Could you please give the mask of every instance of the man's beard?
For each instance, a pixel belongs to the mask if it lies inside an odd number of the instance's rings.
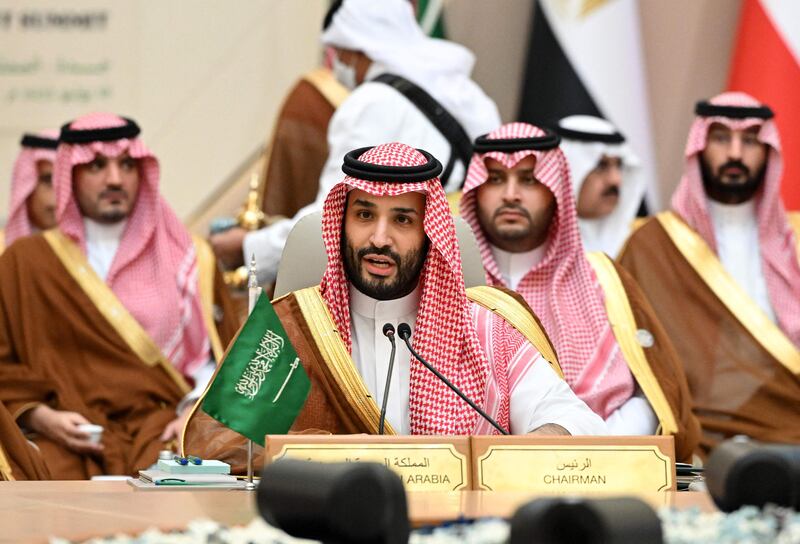
[[[740,161],[732,160],[725,163],[718,168],[716,174],[712,173],[710,167],[704,159],[700,156],[700,163],[703,185],[706,193],[711,199],[724,204],[740,204],[750,200],[761,187],[765,175],[766,163],[753,175],[748,167]],[[722,172],[730,168],[738,168],[743,174],[745,180],[739,183],[722,181]]]
[[[98,212],[98,218],[101,223],[108,224],[114,224],[126,219],[129,214],[129,210],[121,210],[117,208]],[[100,194],[98,201],[110,195],[117,195],[126,199],[127,199],[128,195],[123,189],[107,189]]]
[[[127,218],[128,214],[120,210],[109,210],[111,211],[101,212],[100,217],[102,223],[109,224],[117,223]]]
[[[342,251],[345,271],[350,282],[362,293],[377,300],[391,300],[400,298],[412,292],[416,287],[427,256],[429,244],[427,238],[421,249],[411,251],[402,257],[397,253],[385,248],[378,248],[374,246],[365,247],[356,251],[352,244],[343,235],[342,242],[344,251]],[[369,254],[387,256],[394,261],[396,268],[395,279],[364,277],[370,274],[363,272],[362,259]]]
[[[496,236],[500,239],[508,241],[515,241],[529,237],[532,233],[534,227],[530,212],[521,206],[515,205],[504,205],[495,210],[492,219],[492,225]],[[527,220],[527,225],[509,225],[502,227],[498,227],[496,222],[502,211],[513,210],[523,215]]]
[[[533,240],[535,248],[545,241],[553,220],[555,209],[555,200],[550,207],[534,218],[528,210],[521,206],[512,204],[504,205],[495,210],[491,217],[487,218],[479,213],[479,220],[484,231],[491,242],[496,245],[503,242],[513,243],[528,240]],[[505,225],[499,226],[497,222],[499,215],[505,210],[513,210],[518,212],[527,219],[527,224],[517,225]]]

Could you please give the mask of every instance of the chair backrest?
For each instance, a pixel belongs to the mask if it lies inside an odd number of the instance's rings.
[[[322,240],[321,227],[321,213],[317,212],[301,217],[288,236],[278,269],[274,297],[279,297],[294,291],[319,284],[327,264],[327,257]],[[476,239],[469,225],[461,217],[454,217],[461,256],[466,287],[485,285],[485,275]]]

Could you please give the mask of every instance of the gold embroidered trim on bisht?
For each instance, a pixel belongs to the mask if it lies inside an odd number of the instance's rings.
[[[158,365],[173,379],[184,394],[191,390],[183,377],[163,355],[160,349],[136,320],[127,310],[108,286],[93,270],[78,246],[56,229],[52,229],[44,232],[44,238],[71,276],[81,288],[103,316],[131,350],[146,365],[152,367]]]
[[[657,219],[673,243],[682,255],[711,291],[742,325],[749,333],[765,350],[795,375],[800,375],[800,352],[779,328],[769,318],[728,273],[712,250],[698,234],[672,212],[663,212],[657,215]]]
[[[646,355],[637,338],[637,324],[626,292],[612,261],[604,253],[592,252],[586,255],[597,276],[605,295],[605,306],[612,330],[630,370],[653,408],[660,423],[661,433],[667,435],[676,434],[679,430],[676,418],[658,381],[650,366]]]
[[[293,292],[298,305],[322,357],[328,365],[338,388],[344,395],[348,404],[353,408],[363,427],[367,429],[369,434],[377,434],[380,415],[380,409],[370,394],[341,338],[331,315],[319,291],[319,286]],[[383,434],[392,435],[397,434],[387,420]]]
[[[196,253],[198,269],[198,286],[200,294],[202,314],[203,319],[208,336],[213,355],[217,364],[221,362],[224,351],[214,319],[214,279],[216,272],[216,261],[212,250],[207,242],[202,238],[192,234],[192,239]]]
[[[12,474],[12,470],[9,462],[5,454],[2,444],[0,444],[0,476],[2,476],[2,479],[6,481],[16,481]]]
[[[550,364],[554,371],[563,379],[565,378],[559,364],[556,352],[545,331],[540,326],[533,316],[510,295],[498,289],[488,286],[477,286],[466,289],[468,298],[472,301],[500,316],[521,333],[541,354]]]

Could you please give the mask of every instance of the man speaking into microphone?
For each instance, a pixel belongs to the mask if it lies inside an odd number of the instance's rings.
[[[313,384],[305,406],[291,430],[317,429],[334,433],[378,433],[382,403],[386,414],[385,434],[463,435],[500,433],[502,428],[514,434],[605,434],[604,422],[577,398],[535,346],[509,321],[469,299],[465,287],[454,223],[438,176],[443,166],[429,154],[397,142],[348,152],[343,164],[344,179],[331,189],[323,206],[322,233],[328,263],[319,287],[301,290],[274,301],[275,308]],[[449,385],[422,364],[408,349],[409,343],[417,355],[436,369]],[[192,444],[223,442],[197,432]],[[517,312],[529,310],[512,297],[499,291]],[[471,399],[488,417],[484,417],[463,398]],[[392,358],[394,329],[398,331],[393,365]],[[221,458],[222,451],[205,452]]]

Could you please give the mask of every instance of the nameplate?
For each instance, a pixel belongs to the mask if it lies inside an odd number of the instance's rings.
[[[407,491],[449,491],[468,490],[472,487],[469,437],[460,437],[345,435],[267,435],[265,439],[266,452],[265,464],[284,458],[289,458],[320,462],[373,462],[382,464],[399,474]]]
[[[670,436],[603,437],[580,437],[476,436],[472,438],[474,489],[497,491],[521,491],[543,493],[628,493],[676,490],[674,439]]]

